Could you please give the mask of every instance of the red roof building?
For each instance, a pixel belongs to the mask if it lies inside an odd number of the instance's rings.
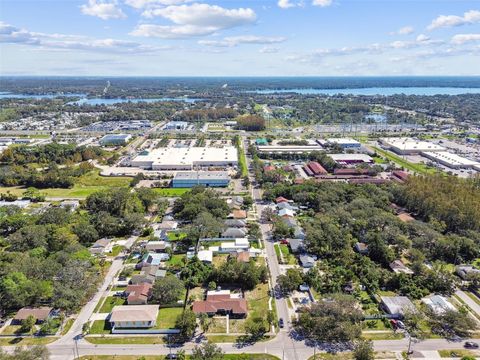
[[[143,305],[147,304],[148,300],[151,295],[152,284],[148,283],[144,283],[136,285],[128,285],[125,291],[127,295],[127,301],[128,305]]]
[[[289,202],[289,200],[281,196],[279,198],[278,196],[275,200],[276,203]]]
[[[399,170],[396,170],[392,172],[393,177],[397,180],[403,182],[407,180],[410,175],[407,172]]]
[[[218,313],[223,314],[228,314],[237,317],[245,317],[247,314],[247,303],[245,299],[240,297],[233,297],[229,290],[223,290],[219,291],[208,291],[206,300],[198,301],[193,302],[192,311],[197,314],[204,313],[210,315],[214,315]]]
[[[275,166],[271,165],[266,165],[265,167],[264,165],[263,171],[266,172],[274,171],[276,169]]]
[[[312,161],[307,164],[307,165],[310,170],[316,175],[322,174],[324,175],[328,173],[318,162]]]

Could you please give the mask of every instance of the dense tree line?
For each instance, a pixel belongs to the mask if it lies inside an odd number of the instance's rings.
[[[242,116],[237,118],[237,128],[242,130],[251,131],[261,131],[265,129],[265,120],[262,116],[256,115],[245,115],[247,116]]]
[[[212,109],[195,109],[187,110],[179,112],[174,115],[174,119],[180,121],[196,122],[203,121],[217,121],[223,119],[232,119],[239,115],[236,110],[229,108],[214,108]]]

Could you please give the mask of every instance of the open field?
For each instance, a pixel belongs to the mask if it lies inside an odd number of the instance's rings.
[[[110,313],[112,310],[114,306],[120,305],[124,305],[126,304],[126,300],[120,297],[108,296],[105,300],[103,304],[99,310],[100,313]]]
[[[184,308],[180,307],[173,307],[171,308],[161,308],[158,315],[157,320],[157,324],[155,328],[162,329],[170,329],[175,327],[175,323],[178,316],[182,314]]]
[[[84,339],[93,344],[162,344],[166,343],[166,342],[163,336],[153,336],[147,337],[149,336],[141,337],[138,336],[134,337],[119,337],[115,336],[105,337],[98,337],[86,336]]]
[[[397,155],[374,146],[371,147],[380,155],[406,169],[420,174],[432,174],[436,172],[436,169],[427,166],[423,164],[415,164],[408,161]]]
[[[180,196],[186,192],[190,191],[192,189],[188,188],[154,188],[154,191],[160,195],[162,196],[169,197],[173,197]]]
[[[43,345],[48,344],[57,340],[58,340],[58,337],[33,337],[35,338],[30,337],[26,338],[12,337],[3,337],[1,338],[0,339],[0,346],[20,346],[39,345]]]
[[[276,360],[279,358],[272,355],[266,354],[247,354],[249,355],[241,354],[225,354],[222,359],[227,360],[247,359],[250,360]],[[83,356],[78,359],[83,360],[138,360],[140,356],[134,355],[116,355],[112,356],[108,355],[90,355],[86,356]],[[157,356],[141,356],[142,359],[147,360],[161,360],[165,359],[165,356],[159,355]],[[188,354],[185,359],[189,359],[191,358]],[[172,351],[173,353],[176,351]]]

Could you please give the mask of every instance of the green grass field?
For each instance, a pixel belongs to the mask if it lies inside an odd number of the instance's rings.
[[[96,320],[92,322],[89,333],[92,334],[110,334],[111,330],[111,328],[109,322],[105,320]]]
[[[182,314],[184,308],[180,307],[176,307],[174,308],[161,308],[157,317],[157,325],[154,327],[157,329],[170,329],[175,327],[175,323],[178,316]]]
[[[154,188],[154,191],[160,195],[162,196],[169,197],[173,197],[180,196],[185,193],[191,190],[190,188]]]
[[[58,337],[41,337],[29,338],[7,337],[3,337],[1,338],[0,339],[0,346],[22,346],[39,345],[43,345],[48,344],[57,340],[58,340]]]
[[[408,161],[392,153],[373,146],[373,149],[380,155],[406,169],[420,174],[434,174],[437,170],[429,167],[424,164],[415,164]]]
[[[110,313],[115,305],[124,305],[126,304],[126,300],[122,298],[118,297],[108,296],[105,300],[99,311],[101,313]]]

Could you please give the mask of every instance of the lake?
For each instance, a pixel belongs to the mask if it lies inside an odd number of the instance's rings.
[[[271,90],[256,90],[251,92],[260,94],[293,93],[307,95],[334,95],[338,94],[361,95],[378,95],[387,96],[399,94],[412,95],[448,95],[471,94],[475,94],[480,93],[480,88],[441,87],[371,87],[369,88],[356,88],[334,89],[299,88]]]

